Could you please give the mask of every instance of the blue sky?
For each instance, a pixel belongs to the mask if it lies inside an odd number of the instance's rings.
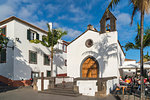
[[[0,0],[0,20],[3,20],[11,16],[15,16],[20,18],[44,29],[47,30],[46,23],[51,22],[53,23],[53,27],[56,28],[61,28],[67,31],[68,31],[68,35],[64,37],[62,38],[67,41],[71,41],[82,33],[87,29],[87,25],[90,24],[94,25],[94,27],[98,30],[100,30],[100,26],[99,22],[106,9],[107,5],[109,4],[110,0]],[[138,12],[134,19],[134,22],[132,26],[130,25],[132,10],[132,6],[129,5],[128,0],[124,1],[124,0],[121,1],[115,9],[111,10],[114,15],[116,16],[117,20],[117,28],[119,36],[118,37],[121,44],[123,46],[129,41],[133,42],[136,35],[136,27],[138,22],[140,22],[140,15]],[[140,51],[138,50],[128,50],[130,51],[125,51],[126,55],[126,58],[133,59],[139,61],[140,57]],[[150,15],[145,15],[144,27],[150,26],[149,21],[150,23]],[[145,47],[144,52],[145,53],[150,50],[150,48],[146,48]]]

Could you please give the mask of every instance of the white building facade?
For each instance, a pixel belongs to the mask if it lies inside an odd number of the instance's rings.
[[[140,75],[140,63],[138,62],[135,61],[137,60],[129,59],[125,59],[125,60],[122,66],[120,66],[119,71],[120,69],[120,73],[123,78],[127,75],[128,76],[135,76]],[[144,74],[148,74],[150,71],[150,62],[148,61],[143,63],[145,64],[143,65],[144,67]]]
[[[78,78],[77,85],[79,88],[79,92],[83,94],[84,95],[95,96],[99,91],[99,95],[100,93],[97,84],[98,84],[98,80],[96,79],[103,80],[107,80],[105,86],[106,84],[106,94],[109,94],[114,88],[115,84],[118,84],[120,75],[119,71],[119,67],[124,63],[125,55],[120,44],[118,40],[118,34],[116,30],[116,22],[115,24],[116,19],[112,14],[111,12],[105,12],[100,22],[101,24],[101,30],[99,33],[92,25],[88,25],[87,30],[82,34],[70,43],[67,48],[67,75],[70,77]],[[110,21],[110,29],[106,29],[106,22],[108,18]],[[108,79],[111,77],[116,77],[116,79]]]
[[[3,51],[0,57],[1,57],[0,64],[0,75],[12,80],[28,80],[31,78],[40,76],[41,72],[44,72],[44,77],[49,77],[51,72],[50,55],[50,48],[44,47],[43,45],[39,44],[30,43],[30,40],[37,39],[42,40],[42,36],[45,35],[47,35],[47,31],[41,29],[31,24],[13,16],[5,20],[0,22],[0,28],[4,30],[5,30],[4,33],[9,39],[8,48],[7,48],[4,50]],[[63,41],[64,40],[59,40],[59,42],[54,48],[58,50],[60,52],[54,53],[54,69],[53,71],[54,75],[52,76],[58,76],[65,75],[66,77],[67,71],[66,73],[67,67],[66,68],[67,52],[67,42]]]

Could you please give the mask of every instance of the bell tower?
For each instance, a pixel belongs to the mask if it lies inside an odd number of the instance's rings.
[[[101,20],[100,21],[100,27],[101,33],[106,33],[107,31],[112,32],[112,31],[116,31],[116,20],[117,20],[115,16],[108,10],[106,10]],[[109,20],[110,23],[106,25],[106,22]]]

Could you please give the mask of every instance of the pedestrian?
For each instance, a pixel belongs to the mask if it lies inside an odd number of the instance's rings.
[[[138,81],[138,90],[140,90],[141,84],[140,78]]]
[[[150,83],[150,72],[148,72],[148,79]]]
[[[125,80],[129,77],[126,75],[125,78]]]
[[[31,86],[33,86],[33,78],[30,78]]]

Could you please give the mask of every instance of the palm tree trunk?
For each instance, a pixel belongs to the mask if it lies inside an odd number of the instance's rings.
[[[51,77],[53,77],[53,46],[51,46]]]
[[[140,6],[142,7],[141,12],[141,31],[140,29],[141,33],[141,42],[140,55],[140,65],[141,79],[141,100],[144,100],[144,79],[143,66],[143,35],[144,31],[143,27],[144,19],[144,13],[143,4]]]
[[[54,45],[53,47],[54,35],[53,30],[51,31],[52,33],[51,46],[51,77],[53,77],[53,51]]]

